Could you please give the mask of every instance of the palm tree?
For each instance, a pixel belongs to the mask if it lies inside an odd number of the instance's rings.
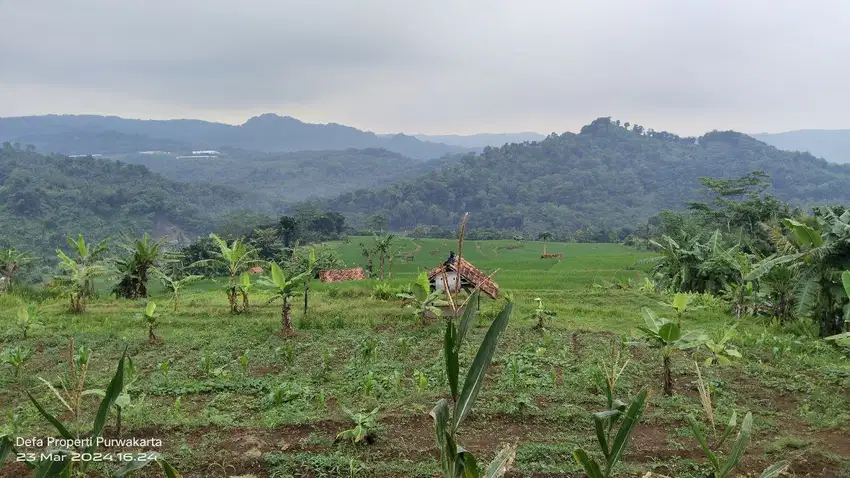
[[[66,255],[63,251],[57,249],[57,254],[59,261],[60,275],[56,277],[57,284],[70,299],[70,310],[74,313],[81,313],[85,312],[86,306],[86,300],[89,296],[89,285],[94,283],[94,279],[106,274],[106,269],[100,265],[86,265],[80,264],[75,260]]]
[[[94,265],[102,261],[105,255],[108,251],[107,239],[105,238],[95,245],[91,246],[86,242],[82,234],[78,234],[76,239],[70,236],[66,237],[66,241],[76,262],[81,265],[86,266]],[[94,280],[92,280],[86,284],[86,295],[91,298],[96,296],[96,286]]]
[[[0,251],[0,276],[4,277],[6,281],[5,287],[10,287],[12,284],[15,276],[20,270],[24,266],[32,262],[32,258],[26,252],[18,251],[14,248],[11,248]]]
[[[552,234],[549,232],[543,232],[539,234],[538,239],[539,240],[543,241],[543,256],[547,255],[546,254],[546,242],[552,238]]]
[[[239,308],[237,302],[237,296],[239,293],[239,278],[243,272],[247,272],[252,265],[264,262],[256,258],[256,250],[246,244],[243,238],[239,238],[232,241],[230,245],[224,240],[215,234],[208,235],[215,243],[220,250],[214,252],[216,257],[212,259],[203,260],[193,263],[192,266],[209,264],[211,263],[219,265],[227,270],[228,278],[228,282],[225,289],[227,295],[231,313],[239,313]]]
[[[130,255],[116,262],[117,269],[122,276],[120,282],[112,289],[116,296],[130,299],[147,298],[147,285],[150,271],[163,256],[163,246],[165,242],[165,237],[155,242],[147,232],[140,238],[134,238],[125,234],[119,246]]]
[[[277,263],[272,262],[270,265],[270,277],[264,277],[260,279],[259,283],[263,286],[271,291],[274,295],[269,301],[270,303],[278,299],[282,301],[281,317],[282,325],[281,334],[287,334],[292,332],[291,308],[290,299],[295,289],[306,276],[306,272],[287,279],[284,272]]]

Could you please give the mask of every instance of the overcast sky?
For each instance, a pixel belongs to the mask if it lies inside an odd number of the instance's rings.
[[[850,1],[716,0],[587,0],[334,0],[0,0],[0,116],[58,113],[108,114],[137,118],[198,118],[237,124],[256,114],[272,112],[312,122],[338,122],[377,132],[456,133],[537,131],[543,133],[573,131],[601,115],[681,134],[698,134],[713,129],[734,129],[751,133],[811,128],[850,128],[850,65]]]

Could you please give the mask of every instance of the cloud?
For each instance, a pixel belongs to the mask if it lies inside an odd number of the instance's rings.
[[[567,2],[560,0],[422,1],[398,0],[327,1],[251,0],[150,0],[143,2],[36,0],[0,0],[5,24],[0,31],[0,116],[55,113],[103,113],[134,117],[193,117],[237,123],[252,115],[270,111],[319,122],[340,122],[371,130],[434,133],[537,130],[545,133],[576,129],[596,117],[605,115],[687,135],[727,127],[752,132],[821,127],[850,127],[844,113],[850,105],[843,54],[850,46],[850,5],[843,1],[799,2],[772,0],[685,2],[674,0]]]

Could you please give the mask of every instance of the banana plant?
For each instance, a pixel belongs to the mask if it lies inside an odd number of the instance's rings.
[[[287,278],[281,267],[276,263],[272,262],[270,265],[270,277],[265,277],[260,279],[260,284],[267,288],[274,294],[269,303],[280,298],[282,302],[281,316],[282,326],[281,333],[285,334],[292,332],[291,307],[290,300],[294,291],[305,277],[305,273],[300,274],[293,277]]]
[[[154,329],[159,325],[159,315],[155,313],[157,306],[153,301],[149,301],[146,306],[143,316],[145,322],[148,328],[149,335],[148,342],[152,344],[157,342],[157,338],[154,333]]]
[[[183,288],[204,278],[202,275],[189,275],[179,279],[167,275],[162,271],[154,267],[151,270],[154,275],[158,277],[165,287],[171,291],[172,295],[173,310],[177,312],[179,303],[180,293]]]
[[[747,445],[752,431],[752,413],[748,412],[745,416],[729,455],[725,460],[709,447],[708,443],[699,425],[691,414],[686,417],[693,434],[705,454],[712,469],[714,478],[727,478],[743,457]],[[770,478],[778,476],[789,468],[790,462],[782,461],[769,467],[761,474],[761,478]],[[717,446],[719,446],[735,425],[735,415],[732,419],[723,437]]]
[[[362,442],[371,443],[374,439],[375,429],[378,427],[376,418],[379,408],[375,408],[370,412],[366,413],[362,412],[354,413],[346,409],[342,409],[350,418],[354,423],[354,427],[350,429],[342,431],[336,436],[336,440],[345,439],[349,440],[355,444]]]
[[[606,397],[610,406],[609,410],[594,413],[593,418],[596,431],[596,437],[605,460],[601,465],[589,456],[585,450],[578,448],[573,452],[573,456],[585,471],[589,478],[610,478],[613,474],[615,465],[620,461],[636,424],[640,422],[644,410],[648,393],[645,389],[639,393],[628,406],[619,400],[614,400],[611,388],[606,388]],[[613,428],[622,420],[614,436]]]
[[[247,313],[249,312],[249,293],[253,285],[249,272],[244,272],[239,276],[239,281],[238,290],[241,295],[242,299],[242,312]]]
[[[687,293],[677,292],[674,296],[671,302],[658,302],[659,304],[672,309],[676,312],[676,322],[679,327],[681,327],[681,320],[683,315],[688,309],[691,296]]]
[[[476,314],[475,308],[467,307],[458,326],[451,320],[447,321],[444,342],[444,351],[447,377],[454,406],[450,406],[449,401],[442,398],[429,413],[435,422],[436,439],[441,459],[442,478],[500,478],[505,474],[513,461],[516,450],[514,446],[508,446],[499,452],[487,468],[482,471],[473,455],[458,444],[458,430],[463,421],[467,417],[482,386],[487,369],[494,354],[500,336],[507,326],[512,308],[512,302],[507,302],[488,330],[468,371],[462,388],[459,388],[459,352],[467,332]]]
[[[40,322],[36,320],[30,312],[30,308],[22,304],[16,311],[17,321],[17,326],[21,329],[24,341],[27,339],[29,330],[35,328],[39,328],[43,326]]]
[[[671,358],[674,352],[698,347],[708,339],[702,332],[693,331],[683,335],[680,325],[665,318],[656,317],[647,307],[642,308],[645,325],[636,327],[643,332],[646,338],[650,341],[650,345],[661,350],[663,359],[663,383],[664,393],[669,396],[673,394],[673,385],[671,365]]]
[[[28,461],[24,463],[34,472],[34,478],[48,477],[69,478],[73,476],[85,476],[92,461],[71,461],[71,450],[65,449],[46,450],[45,455],[51,455],[50,459],[38,461]],[[104,430],[110,409],[115,405],[124,388],[125,370],[125,361],[127,357],[126,347],[118,364],[117,369],[105,392],[104,397],[99,406],[92,429],[86,436],[91,438],[90,443],[85,449],[84,454],[92,454],[97,450],[98,440]],[[175,469],[158,455],[154,455],[154,458],[129,462],[113,474],[114,477],[127,477],[131,472],[141,469],[155,461],[159,465],[166,477],[171,478],[177,478],[181,476]],[[56,430],[63,438],[74,440],[79,438],[71,433],[66,426],[44,409],[31,393],[26,392],[30,400],[39,412]],[[10,449],[8,445],[9,439],[4,437],[0,441],[0,466],[4,456]]]
[[[0,355],[0,363],[4,363],[11,366],[14,370],[14,378],[20,378],[20,373],[24,366],[31,356],[31,351],[17,346],[4,349]]]
[[[704,365],[711,365],[715,364],[726,365],[731,364],[732,360],[738,358],[742,357],[741,353],[728,343],[736,336],[737,323],[733,323],[730,327],[720,330],[718,334],[713,338],[709,338],[702,344],[710,356],[704,360]]]
[[[430,312],[439,318],[442,314],[440,307],[449,306],[449,303],[441,298],[445,293],[438,289],[432,292],[430,289],[430,283],[427,272],[423,271],[418,275],[416,282],[410,286],[410,292],[402,292],[395,295],[404,300],[407,309],[420,318],[421,324],[425,326],[426,320],[426,313]]]
[[[553,318],[557,315],[554,311],[550,310],[544,308],[541,298],[534,298],[537,305],[530,318],[536,320],[535,328],[540,330],[544,329],[544,320],[548,318]]]

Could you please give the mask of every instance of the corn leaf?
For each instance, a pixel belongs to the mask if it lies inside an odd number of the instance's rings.
[[[596,434],[601,449],[607,462],[610,452],[605,429],[605,419],[601,418],[598,414],[594,414],[593,416]]]
[[[157,459],[157,463],[162,470],[166,478],[182,478],[182,475],[176,470],[166,461],[162,459]]]
[[[727,476],[731,471],[740,461],[749,440],[752,426],[752,413],[748,411],[743,421],[736,442],[733,446],[731,453],[725,464],[719,473],[719,476]]]
[[[510,467],[515,457],[516,451],[515,446],[507,446],[499,452],[493,460],[488,466],[484,474],[484,478],[499,478],[503,477]]]
[[[731,433],[737,425],[737,415],[736,411],[733,411],[729,421],[720,440],[717,445],[718,447],[722,445],[725,441],[731,434]]]
[[[458,349],[456,345],[457,335],[457,331],[452,321],[447,321],[444,342],[444,353],[446,364],[446,371],[451,393],[452,399],[456,401],[458,397],[459,365]]]
[[[445,477],[450,475],[453,470],[453,461],[456,454],[456,449],[451,446],[448,427],[449,423],[449,408],[448,403],[445,399],[441,399],[430,412],[430,416],[435,420],[435,428],[436,438],[441,457],[441,466]]]
[[[790,466],[791,462],[786,460],[777,463],[771,466],[764,470],[760,476],[760,478],[771,478],[776,477],[787,470]]]
[[[70,475],[71,462],[69,458],[71,454],[66,450],[52,450],[48,452],[51,455],[58,455],[62,459],[56,459],[42,460],[34,471],[33,478],[51,478]]]
[[[11,440],[8,436],[2,435],[4,436],[0,436],[0,467],[2,467],[6,457],[12,449],[13,444]]]
[[[473,303],[477,304],[477,300],[479,295],[479,291],[475,290],[467,302],[467,306],[458,327],[457,333],[457,337],[455,341],[455,349],[459,350],[465,338],[465,336],[471,324],[476,318],[477,312],[477,308],[472,306]]]
[[[149,465],[151,462],[155,462],[158,458],[158,454],[155,454],[154,457],[141,459],[137,458],[131,461],[126,462],[122,467],[111,475],[112,478],[125,478],[131,475],[135,471],[139,470]]]
[[[44,409],[30,393],[28,390],[26,393],[30,400],[34,405],[39,412],[47,421],[51,423],[64,438],[71,439],[75,438],[64,426],[61,422],[59,422],[56,418],[46,411]]]
[[[91,434],[92,444],[85,449],[86,453],[92,453],[96,447],[97,440],[104,428],[108,417],[108,413],[123,390],[124,386],[124,367],[127,351],[126,345],[115,374],[106,390],[106,394],[99,407]],[[82,462],[80,470],[84,473],[90,462]]]
[[[717,470],[720,468],[716,455],[711,450],[696,420],[689,414],[686,418],[694,436],[714,469]]]
[[[468,415],[484,381],[486,371],[495,352],[499,337],[507,326],[512,309],[512,303],[508,302],[490,326],[467,374],[462,391],[455,405],[452,430],[456,431],[464,419]]]
[[[606,469],[607,474],[610,475],[611,469],[619,460],[625,449],[635,425],[640,421],[643,413],[648,392],[643,389],[633,401],[626,412],[611,448]]]
[[[60,401],[69,411],[73,412],[73,410],[64,399],[60,393],[53,387],[51,383],[41,377],[36,377],[41,381],[46,384],[49,388]]]
[[[573,453],[573,457],[582,467],[589,478],[605,478],[598,464],[594,460],[590,458],[584,450],[580,449],[576,449]]]
[[[479,470],[477,462],[473,454],[465,450],[461,447],[458,447],[458,453],[455,461],[454,476],[465,478],[479,478]]]

